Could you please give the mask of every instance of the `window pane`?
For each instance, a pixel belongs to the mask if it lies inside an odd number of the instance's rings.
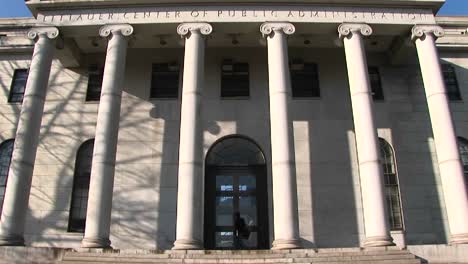
[[[248,63],[234,63],[230,61],[224,61],[222,65],[221,86],[221,97],[249,97],[249,67]]]
[[[245,221],[246,225],[251,226],[257,226],[257,204],[256,197],[254,196],[240,196],[239,199],[239,211],[241,215],[241,216]]]
[[[384,180],[388,213],[389,221],[391,230],[399,230],[403,229],[402,213],[401,208],[399,192],[399,187],[398,180],[395,167],[395,163],[393,151],[389,143],[388,143],[383,139],[379,137],[380,151],[381,156],[384,175]]]
[[[305,97],[320,97],[320,92],[318,74],[318,68],[316,64],[312,63],[304,63],[301,61],[294,61],[290,63],[291,86],[292,90],[292,96],[296,98]]]
[[[233,177],[231,176],[227,176],[217,175],[216,178],[216,190],[219,191],[233,191]]]
[[[69,225],[68,232],[84,232],[86,217],[87,206],[89,189],[90,175],[94,143],[94,139],[89,140],[82,144],[77,153],[76,161],[75,166],[75,170],[71,204],[70,213]]]
[[[233,224],[234,204],[234,200],[232,196],[219,196],[221,197],[216,197],[216,209],[215,207],[216,215],[216,225],[219,226],[232,226]]]
[[[256,188],[256,177],[252,175],[240,175],[239,180],[239,191],[254,191]]]
[[[215,237],[215,246],[218,248],[233,248],[234,246],[234,233],[232,232],[216,232]]]
[[[98,68],[98,66],[96,65],[91,65],[89,71],[88,80],[88,84],[86,96],[86,101],[99,101],[101,93],[102,85],[104,70],[103,68]]]
[[[160,64],[153,64],[152,71],[151,89],[150,96],[152,98],[178,98],[179,82],[179,68],[178,64],[174,63],[162,63]]]
[[[441,64],[443,76],[447,91],[447,95],[449,99],[449,100],[454,101],[461,100],[461,96],[458,83],[456,76],[455,70],[453,66],[449,64]]]
[[[13,152],[14,142],[13,138],[9,140],[5,141],[1,144],[0,145],[0,216],[1,214],[4,198],[7,182],[8,173],[11,161],[12,154]]]
[[[466,184],[468,185],[468,140],[460,137],[458,139],[458,143],[460,155],[462,162],[464,171],[465,179]]]
[[[369,67],[368,72],[369,72],[369,76],[371,88],[373,100],[383,100],[384,98],[383,90],[382,88],[380,75],[379,71],[377,67]]]
[[[233,138],[228,138],[215,145],[210,151],[207,158],[207,164],[212,165],[224,166],[235,165],[243,166],[250,165],[256,165],[265,164],[265,160],[262,151],[253,143],[249,140],[243,138],[237,137],[231,137]]]
[[[12,81],[10,88],[10,93],[8,102],[22,102],[23,100],[29,70],[27,69],[15,69]]]

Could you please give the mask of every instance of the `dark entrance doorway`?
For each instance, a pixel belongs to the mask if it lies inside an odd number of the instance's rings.
[[[244,137],[236,136],[230,136],[216,142],[208,153],[206,160],[205,191],[205,209],[204,240],[206,249],[269,249],[269,238],[267,196],[266,163],[262,150],[252,141]],[[249,232],[237,233],[235,226],[235,213],[239,213],[245,224],[246,228]]]

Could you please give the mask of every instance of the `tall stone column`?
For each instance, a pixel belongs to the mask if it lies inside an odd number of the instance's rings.
[[[177,33],[185,39],[185,48],[181,112],[180,131],[179,154],[178,183],[177,210],[176,239],[173,249],[178,250],[195,249],[199,249],[203,247],[202,239],[203,221],[203,142],[201,112],[201,103],[204,80],[205,35],[209,35],[212,31],[212,25],[205,23],[183,23],[178,26]]]
[[[370,85],[367,62],[363,41],[363,36],[368,36],[372,34],[372,29],[369,25],[363,24],[349,24],[345,23],[340,25],[338,29],[340,39],[344,42],[351,98],[358,158],[365,227],[365,234],[366,238],[363,244],[366,247],[386,246],[393,245],[392,239],[390,235],[389,224],[386,215],[386,208],[383,179],[383,172],[380,160],[378,140],[373,113],[373,102]]]
[[[127,46],[127,37],[133,33],[133,26],[125,24],[117,24],[115,25],[106,25],[100,28],[99,33],[101,37],[109,37],[105,63],[101,94],[99,105],[93,154],[86,222],[85,233],[81,246],[88,248],[103,248],[110,247],[110,241],[109,239],[112,203],[117,141],[118,137],[122,90],[122,85],[124,80]]]
[[[43,112],[46,94],[55,45],[55,40],[59,33],[58,29],[54,27],[41,27],[35,28],[28,32],[28,37],[36,41],[30,67],[23,101],[16,133],[13,153],[8,176],[8,181],[0,224],[0,245],[24,245],[23,233],[29,198],[33,171],[36,155]]]
[[[439,168],[442,184],[451,237],[450,242],[453,244],[461,244],[468,243],[468,198],[463,169],[458,148],[456,135],[451,115],[444,81],[439,61],[439,58],[435,43],[436,38],[444,35],[442,27],[434,25],[422,25],[413,27],[412,32],[412,38],[416,45],[422,74],[431,121]]]
[[[295,169],[294,144],[292,123],[289,117],[288,105],[288,101],[291,97],[291,88],[288,57],[287,35],[292,35],[295,31],[295,26],[289,23],[263,23],[260,28],[261,33],[267,38],[268,54],[269,87],[270,109],[271,140],[272,158],[273,197],[274,217],[274,241],[271,249],[289,249],[300,248],[297,198],[297,191]]]

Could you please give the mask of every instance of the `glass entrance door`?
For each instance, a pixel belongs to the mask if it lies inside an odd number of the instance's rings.
[[[255,142],[245,137],[236,135],[222,138],[212,146],[206,157],[205,170],[205,194],[204,245],[206,249],[269,249],[269,239],[267,195],[266,163],[264,154]]]
[[[206,187],[210,189],[206,191],[205,229],[205,240],[206,248],[219,249],[259,249],[268,248],[268,232],[266,188],[264,169],[260,167],[238,167],[234,168],[220,167],[212,167],[208,169],[207,177],[208,181]],[[239,221],[243,221],[248,232],[236,232],[236,221],[239,230]],[[236,220],[236,212],[239,215],[242,220]]]

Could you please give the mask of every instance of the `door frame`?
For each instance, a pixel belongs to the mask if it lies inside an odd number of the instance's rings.
[[[261,165],[237,166],[219,166],[207,165],[205,169],[205,192],[204,225],[204,249],[226,249],[232,250],[235,248],[216,248],[215,245],[216,219],[215,202],[216,192],[216,175],[225,172],[235,173],[236,171],[243,172],[249,172],[256,176],[256,190],[255,194],[257,206],[257,228],[252,231],[257,232],[257,239],[258,247],[255,249],[269,249],[269,223],[268,218],[269,214],[268,209],[268,196],[267,173],[267,167],[265,163]]]

